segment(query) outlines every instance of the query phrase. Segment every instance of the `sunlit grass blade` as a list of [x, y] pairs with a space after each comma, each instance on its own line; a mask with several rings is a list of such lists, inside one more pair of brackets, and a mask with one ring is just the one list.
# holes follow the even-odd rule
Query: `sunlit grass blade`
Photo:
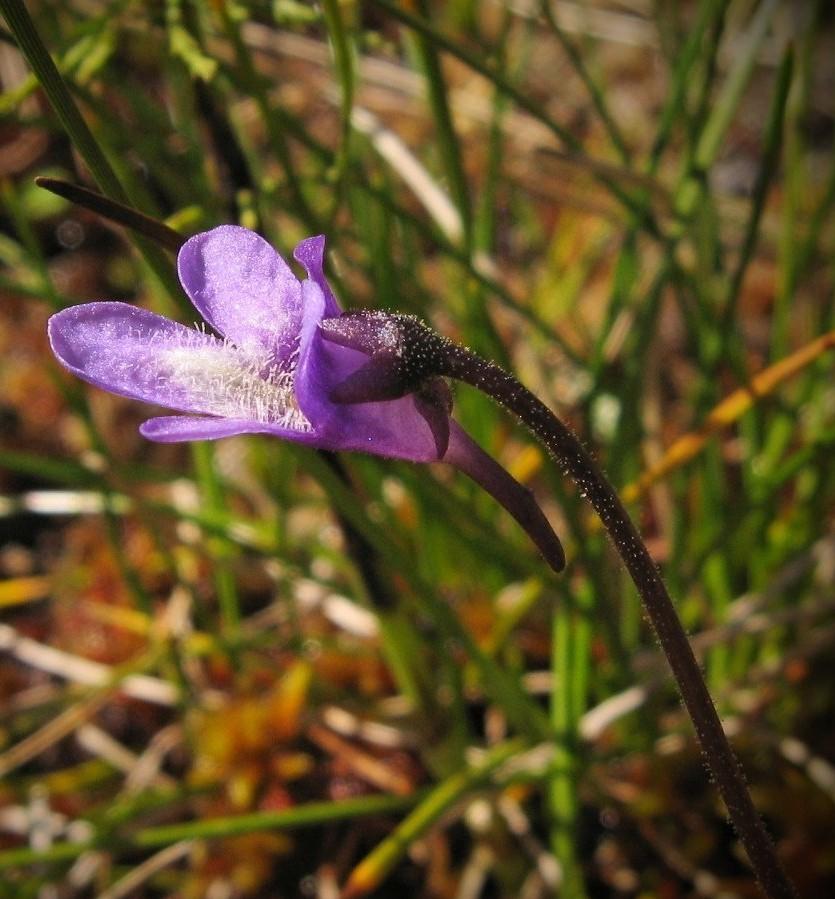
[[[236, 583], [231, 566], [233, 552], [231, 544], [223, 540], [210, 540], [205, 544], [214, 562], [214, 579], [221, 616], [224, 635], [229, 642], [230, 651], [235, 657], [241, 619], [240, 605]], [[208, 513], [224, 522], [227, 517], [225, 495], [214, 468], [214, 453], [212, 444], [207, 442], [196, 442], [191, 444], [192, 457], [201, 495], [201, 504]]]
[[391, 834], [385, 839], [361, 862], [353, 869], [342, 892], [343, 899], [354, 899], [367, 895], [380, 887], [393, 868], [405, 855], [412, 844], [468, 793], [485, 783], [496, 769], [526, 747], [524, 741], [515, 739], [491, 748], [480, 761], [469, 768], [455, 774], [436, 786]]
[[[424, 36], [437, 46], [463, 61], [468, 66], [486, 78], [506, 94], [519, 106], [548, 128], [572, 154], [572, 158], [580, 165], [584, 162], [585, 154], [581, 143], [569, 129], [561, 125], [548, 115], [522, 91], [518, 89], [492, 67], [473, 53], [443, 35], [423, 17], [415, 16], [388, 0], [373, 0], [374, 4], [384, 9], [392, 16]], [[598, 180], [633, 214], [653, 233], [657, 231], [649, 214], [622, 186], [605, 174], [600, 174]]]
[[[21, 0], [0, 0], [0, 7], [17, 41], [49, 99], [59, 120], [105, 194], [119, 203], [133, 205], [130, 197], [126, 194], [113, 169], [79, 111], [65, 82], [45, 47], [29, 14]], [[170, 265], [158, 250], [137, 238], [137, 245], [149, 266], [166, 288], [177, 293]]]
[[[217, 839], [261, 832], [310, 827], [373, 815], [395, 813], [408, 809], [421, 800], [421, 793], [410, 796], [373, 795], [334, 802], [320, 802], [304, 804], [280, 811], [264, 812], [220, 818], [208, 818], [198, 821], [139, 829], [132, 836], [124, 837], [118, 841], [127, 848], [154, 848], [171, 844], [186, 839]], [[0, 852], [0, 869], [7, 870], [11, 868], [69, 860], [98, 847], [94, 841], [73, 843], [57, 843], [46, 849], [21, 848]], [[110, 837], [111, 848], [115, 841]]]
[[690, 160], [676, 190], [675, 201], [676, 212], [680, 219], [685, 221], [693, 215], [704, 189], [704, 173], [708, 171], [716, 159], [727, 131], [733, 120], [748, 86], [755, 67], [758, 54], [768, 35], [772, 20], [779, 6], [779, 0], [763, 0], [747, 30], [743, 44], [725, 81], [710, 108], [710, 112], [698, 137]]
[[[420, 60], [425, 73], [432, 115], [438, 130], [439, 149], [442, 157], [446, 174], [456, 206], [461, 217], [465, 247], [470, 247], [472, 240], [472, 211], [468, 185], [463, 168], [459, 143], [452, 120], [452, 116], [448, 101], [448, 91], [434, 43], [424, 32], [417, 31], [415, 38], [415, 42]], [[425, 18], [429, 16], [429, 6], [426, 0], [419, 0], [418, 9]]]
[[565, 597], [553, 617], [552, 644], [552, 673], [551, 720], [555, 734], [555, 749], [547, 788], [551, 825], [551, 847], [562, 868], [561, 893], [574, 899], [581, 899], [586, 895], [578, 834], [580, 801], [578, 793], [581, 765], [578, 727], [582, 715], [586, 709], [588, 680], [590, 671], [590, 648], [591, 626], [588, 620], [590, 612], [588, 597], [583, 597], [580, 602], [573, 602]]
[[[323, 11], [331, 41], [336, 69], [341, 92], [341, 142], [336, 154], [336, 181], [341, 188], [351, 154], [352, 118], [356, 86], [356, 56], [350, 35], [344, 19], [345, 12], [338, 0], [323, 0]], [[334, 207], [334, 215], [338, 210], [338, 197]]]
[[235, 53], [235, 69], [228, 69], [229, 74], [238, 80], [247, 94], [255, 100], [261, 117], [270, 139], [270, 148], [282, 166], [285, 176], [284, 185], [297, 214], [309, 231], [315, 233], [321, 230], [319, 216], [311, 204], [303, 188], [304, 181], [300, 176], [283, 125], [284, 115], [280, 105], [271, 102], [265, 80], [257, 71], [241, 35], [240, 23], [225, 5], [220, 8], [222, 24]]
[[783, 383], [809, 367], [826, 353], [835, 348], [835, 330], [810, 342], [793, 353], [754, 376], [747, 386], [735, 390], [714, 408], [700, 428], [680, 438], [668, 448], [661, 460], [642, 474], [637, 481], [624, 487], [620, 494], [625, 502], [633, 502], [642, 495], [654, 484], [698, 455], [711, 437], [740, 419], [746, 412], [776, 391]]

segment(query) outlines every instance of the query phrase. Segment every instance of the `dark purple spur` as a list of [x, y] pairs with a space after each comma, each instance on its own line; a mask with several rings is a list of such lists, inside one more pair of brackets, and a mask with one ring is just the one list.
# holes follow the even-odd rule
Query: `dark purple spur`
[[[194, 236], [181, 248], [178, 259], [179, 279], [195, 307], [216, 334], [202, 326], [190, 327], [121, 302], [97, 302], [71, 307], [50, 317], [49, 340], [57, 359], [75, 375], [108, 391], [163, 406], [186, 414], [150, 418], [139, 429], [146, 438], [160, 442], [177, 442], [258, 433], [270, 434], [322, 449], [360, 451], [418, 462], [445, 461], [464, 471], [501, 502], [528, 531], [553, 567], [560, 569], [564, 563], [561, 546], [531, 494], [490, 457], [451, 418], [451, 393], [442, 378], [422, 384], [404, 395], [387, 396], [383, 371], [375, 385], [365, 352], [324, 339], [320, 323], [343, 315], [323, 272], [324, 236], [306, 238], [293, 253], [309, 276], [299, 281], [282, 257], [259, 235], [242, 227], [227, 225]], [[382, 353], [394, 358], [402, 351], [392, 330], [392, 345]], [[345, 402], [339, 391], [350, 385], [352, 402]], [[370, 401], [362, 401], [361, 390], [366, 390]]]

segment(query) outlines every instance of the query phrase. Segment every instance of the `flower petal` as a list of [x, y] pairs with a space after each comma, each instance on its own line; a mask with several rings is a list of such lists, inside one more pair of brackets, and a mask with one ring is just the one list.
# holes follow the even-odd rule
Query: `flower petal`
[[239, 346], [258, 344], [265, 348], [276, 349], [279, 355], [285, 355], [295, 344], [301, 319], [301, 288], [298, 280], [281, 256], [259, 235], [243, 227], [224, 225], [192, 237], [185, 244], [178, 255], [178, 270], [181, 283], [199, 312], [217, 331]]
[[299, 432], [273, 425], [246, 420], [242, 420], [184, 415], [155, 417], [144, 422], [139, 429], [143, 437], [154, 441], [164, 443], [182, 442], [196, 440], [212, 440], [235, 435], [264, 433], [308, 444], [317, 442], [315, 436], [309, 432]]
[[300, 353], [295, 382], [296, 397], [300, 408], [317, 435], [317, 445], [325, 449], [368, 452], [382, 456], [420, 462], [438, 461], [440, 453], [434, 430], [416, 404], [415, 396], [411, 394], [396, 400], [345, 405], [334, 403], [329, 399], [332, 390], [368, 362], [368, 356], [361, 352], [324, 340], [318, 326], [326, 309], [326, 299], [316, 282], [308, 279], [302, 283], [304, 318], [301, 331]]
[[52, 349], [59, 361], [73, 373], [92, 384], [121, 395], [189, 411], [199, 411], [199, 398], [173, 386], [168, 378], [163, 376], [164, 360], [167, 353], [185, 347], [218, 349], [223, 347], [222, 341], [208, 334], [202, 333], [140, 308], [118, 302], [95, 302], [68, 308], [52, 316], [48, 325], [48, 334]]
[[197, 440], [209, 440], [241, 434], [253, 433], [264, 426], [250, 421], [198, 416], [180, 415], [154, 417], [144, 422], [139, 429], [143, 437], [156, 442], [169, 443]]
[[452, 399], [451, 391], [447, 383], [439, 377], [423, 385], [422, 389], [414, 394], [415, 409], [425, 420], [433, 436], [438, 458], [443, 458], [447, 452], [450, 438]]
[[324, 235], [318, 235], [304, 240], [298, 244], [294, 251], [294, 257], [306, 270], [310, 279], [318, 285], [325, 299], [324, 317], [332, 317], [340, 315], [341, 309], [323, 272], [326, 239]]
[[329, 399], [341, 404], [351, 404], [375, 401], [387, 401], [399, 398], [404, 395], [399, 376], [399, 359], [393, 356], [380, 353], [367, 358], [366, 362], [333, 388]]
[[268, 351], [250, 352], [142, 309], [116, 302], [99, 302], [69, 308], [51, 317], [48, 328], [52, 349], [61, 363], [84, 380], [115, 393], [175, 409], [279, 427], [281, 431], [310, 431], [310, 425], [298, 409], [292, 387], [292, 373], [264, 366]]

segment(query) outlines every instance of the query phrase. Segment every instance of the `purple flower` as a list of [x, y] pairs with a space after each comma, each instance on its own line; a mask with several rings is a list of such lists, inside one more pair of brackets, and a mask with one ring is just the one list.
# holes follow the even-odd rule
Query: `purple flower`
[[[213, 333], [201, 325], [191, 328], [137, 307], [117, 302], [96, 302], [68, 308], [50, 317], [48, 331], [53, 353], [67, 369], [88, 382], [111, 392], [185, 413], [151, 418], [139, 427], [144, 437], [162, 443], [260, 433], [269, 434], [328, 450], [356, 450], [418, 462], [447, 461], [466, 472], [502, 502], [528, 530], [547, 531], [534, 538], [542, 550], [562, 563], [560, 546], [532, 498], [450, 418], [451, 398], [445, 383], [438, 378], [403, 395], [386, 393], [384, 371], [375, 372], [364, 352], [325, 339], [319, 323], [343, 314], [323, 274], [324, 236], [312, 237], [297, 245], [294, 255], [308, 275], [300, 281], [274, 249], [255, 232], [228, 224], [194, 236], [183, 245], [178, 257], [179, 278], [188, 296]], [[396, 357], [399, 351], [394, 330], [388, 347], [386, 328], [381, 327], [378, 358]], [[364, 389], [373, 401], [356, 400]], [[349, 402], [339, 391], [350, 384]]]
[[111, 392], [161, 405], [188, 414], [151, 418], [140, 427], [144, 437], [162, 442], [216, 438], [245, 433], [266, 433], [332, 450], [359, 450], [417, 461], [437, 460], [440, 455], [433, 432], [411, 396], [388, 402], [339, 407], [328, 400], [329, 390], [366, 360], [360, 354], [327, 346], [316, 327], [325, 316], [339, 316], [339, 308], [322, 272], [324, 237], [309, 238], [298, 246], [294, 255], [308, 271], [308, 278], [300, 282], [282, 258], [257, 233], [235, 226], [223, 226], [191, 238], [180, 251], [178, 262], [180, 281], [199, 313], [220, 337], [202, 327], [190, 328], [141, 309], [118, 302], [91, 303], [67, 309], [49, 319], [49, 336], [55, 356], [74, 374]]

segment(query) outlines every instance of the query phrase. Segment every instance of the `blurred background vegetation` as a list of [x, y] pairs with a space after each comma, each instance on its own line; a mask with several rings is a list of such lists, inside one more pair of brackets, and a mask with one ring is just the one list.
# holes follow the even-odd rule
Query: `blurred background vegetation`
[[[465, 387], [456, 392], [456, 418], [537, 495], [568, 547], [568, 571], [552, 577], [507, 514], [448, 469], [344, 456], [345, 481], [314, 452], [259, 436], [190, 446], [150, 445], [135, 430], [148, 408], [82, 386], [57, 368], [44, 339], [50, 312], [89, 299], [121, 299], [194, 321], [165, 253], [33, 185], [37, 174], [98, 186], [6, 29], [0, 38], [0, 897], [328, 897], [755, 896], [756, 888], [695, 748], [692, 732], [625, 574], [578, 495], [508, 415]], [[259, 229], [286, 256], [305, 235], [328, 234], [330, 277], [344, 305], [407, 310], [512, 369], [579, 432], [623, 493], [668, 581], [782, 858], [806, 897], [835, 891], [834, 469], [835, 17], [825, 0], [673, 0], [265, 2], [34, 0], [25, 6], [130, 202], [187, 235], [229, 221]], [[346, 521], [374, 548], [373, 575], [352, 556]]]

